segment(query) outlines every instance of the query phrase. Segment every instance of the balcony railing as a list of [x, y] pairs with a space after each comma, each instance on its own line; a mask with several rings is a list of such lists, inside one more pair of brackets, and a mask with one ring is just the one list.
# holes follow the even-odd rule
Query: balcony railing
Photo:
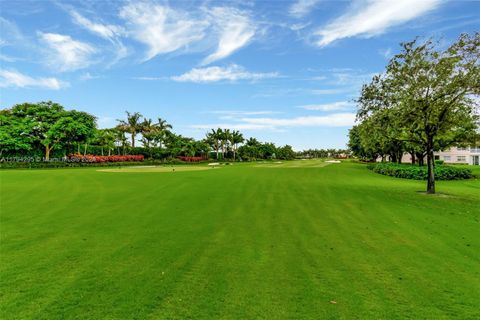
[[470, 152], [473, 153], [480, 153], [480, 148], [470, 148]]

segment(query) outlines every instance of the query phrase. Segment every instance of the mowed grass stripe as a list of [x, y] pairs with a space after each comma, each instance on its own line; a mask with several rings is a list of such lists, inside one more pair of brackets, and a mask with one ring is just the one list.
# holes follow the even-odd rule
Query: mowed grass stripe
[[380, 176], [369, 171], [362, 165], [344, 163], [315, 168], [309, 160], [292, 162], [297, 168], [260, 168], [246, 164], [229, 166], [216, 170], [169, 173], [104, 173], [93, 169], [2, 171], [1, 236], [1, 314], [8, 318], [62, 319], [69, 318], [240, 318], [474, 318], [480, 315], [476, 307], [480, 290], [479, 217], [478, 180], [439, 182], [439, 190], [449, 197], [429, 197], [416, 192], [424, 189], [424, 183]]

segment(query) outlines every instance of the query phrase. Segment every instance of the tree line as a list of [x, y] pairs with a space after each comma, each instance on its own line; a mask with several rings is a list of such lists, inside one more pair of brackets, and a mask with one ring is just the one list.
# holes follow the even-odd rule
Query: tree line
[[478, 143], [480, 78], [480, 32], [472, 35], [463, 34], [450, 46], [444, 48], [437, 42], [431, 39], [422, 42], [417, 39], [401, 44], [402, 51], [393, 57], [382, 74], [374, 76], [371, 82], [363, 86], [358, 101], [357, 124], [349, 132], [349, 147], [354, 155], [366, 160], [372, 160], [389, 158], [393, 162], [400, 162], [404, 153], [409, 153], [413, 164], [423, 165], [426, 158], [428, 176], [427, 183], [427, 193], [435, 193], [434, 152], [447, 149], [454, 146]]
[[297, 157], [304, 158], [345, 158], [349, 157], [350, 153], [350, 150], [346, 149], [335, 149], [331, 148], [329, 149], [309, 149], [297, 152]]
[[[217, 128], [207, 133], [204, 139], [197, 140], [174, 133], [172, 125], [162, 118], [155, 120], [143, 117], [139, 112], [126, 112], [126, 119], [117, 120], [118, 124], [112, 128], [98, 129], [95, 116], [85, 112], [74, 110], [67, 110], [57, 102], [47, 102], [18, 104], [8, 109], [0, 110], [0, 157], [40, 157], [48, 161], [53, 153], [56, 158], [65, 157], [70, 154], [118, 155], [135, 154], [143, 154], [146, 158], [157, 159], [174, 158], [180, 156], [236, 160], [279, 159], [293, 159], [296, 155], [291, 146], [287, 145], [278, 147], [273, 143], [261, 142], [254, 138], [245, 139], [242, 133], [236, 130]], [[141, 145], [136, 144], [140, 141]]]

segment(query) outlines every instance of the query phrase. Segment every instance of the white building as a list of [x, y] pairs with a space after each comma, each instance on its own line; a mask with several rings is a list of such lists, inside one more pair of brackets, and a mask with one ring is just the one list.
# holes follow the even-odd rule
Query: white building
[[435, 159], [442, 160], [446, 163], [455, 164], [463, 164], [476, 165], [480, 165], [480, 146], [475, 147], [467, 147], [463, 148], [459, 147], [453, 147], [447, 151], [435, 152]]
[[[459, 147], [453, 147], [448, 150], [434, 153], [435, 160], [442, 160], [448, 164], [461, 164], [476, 165], [480, 165], [480, 146], [475, 147], [467, 147], [463, 148]], [[402, 163], [411, 163], [411, 155], [405, 152], [402, 158]], [[426, 163], [426, 157], [425, 159], [425, 165]], [[376, 161], [382, 161], [381, 160]]]

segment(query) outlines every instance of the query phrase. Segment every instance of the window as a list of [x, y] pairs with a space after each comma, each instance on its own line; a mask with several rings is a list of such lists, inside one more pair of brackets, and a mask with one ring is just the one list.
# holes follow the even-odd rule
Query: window
[[451, 161], [451, 156], [445, 156], [443, 157], [445, 162], [447, 162]]
[[466, 156], [457, 156], [457, 162], [466, 162]]
[[465, 151], [468, 149], [465, 147], [457, 147], [457, 150], [460, 151]]

